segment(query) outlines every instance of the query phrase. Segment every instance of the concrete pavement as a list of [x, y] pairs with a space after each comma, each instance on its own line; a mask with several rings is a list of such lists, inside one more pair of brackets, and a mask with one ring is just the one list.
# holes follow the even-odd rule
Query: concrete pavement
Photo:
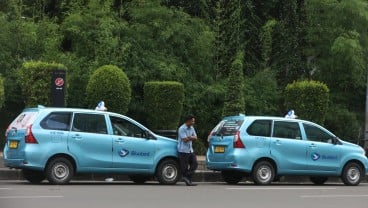
[[79, 182], [64, 186], [54, 186], [45, 184], [37, 185], [30, 185], [22, 181], [0, 181], [0, 208], [17, 208], [24, 207], [31, 208], [35, 207], [40, 208], [59, 208], [72, 207], [85, 208], [118, 207], [141, 208], [149, 207], [156, 208], [177, 208], [200, 207], [222, 208], [225, 207], [248, 207], [267, 208], [271, 207], [294, 208], [309, 208], [313, 207], [318, 208], [344, 208], [348, 207], [361, 208], [367, 208], [368, 204], [368, 183], [357, 187], [349, 187], [337, 184], [330, 184], [323, 186], [301, 185], [290, 185], [280, 184], [269, 186], [255, 186], [246, 182], [236, 186], [232, 186], [221, 183], [201, 183], [195, 187], [187, 187], [182, 183], [175, 186], [162, 186], [155, 183], [151, 183], [144, 185], [135, 185], [129, 182], [108, 183], [88, 182]]

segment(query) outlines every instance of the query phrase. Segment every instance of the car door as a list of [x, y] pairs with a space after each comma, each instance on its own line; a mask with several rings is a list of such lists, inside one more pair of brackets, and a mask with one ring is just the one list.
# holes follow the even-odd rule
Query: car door
[[112, 137], [113, 139], [113, 168], [120, 168], [134, 171], [135, 170], [152, 169], [154, 164], [154, 160], [156, 152], [156, 139], [151, 137], [147, 132], [147, 131], [134, 122], [129, 120], [125, 118], [114, 116], [110, 116], [110, 121], [113, 133]]
[[80, 169], [87, 168], [112, 168], [112, 139], [107, 130], [106, 117], [104, 114], [82, 113], [75, 113], [73, 117], [73, 122], [71, 131], [68, 138], [68, 147], [70, 152], [77, 158]]
[[300, 127], [299, 123], [296, 121], [278, 121], [274, 121], [272, 138], [271, 145], [271, 154], [278, 162], [278, 168], [280, 174], [287, 173], [285, 174], [301, 171], [307, 169], [306, 160], [306, 150], [307, 142], [302, 139]]
[[308, 141], [307, 156], [308, 169], [311, 171], [323, 172], [328, 171], [336, 171], [340, 167], [341, 153], [341, 145], [337, 144], [333, 144], [334, 136], [329, 133], [323, 129], [317, 126], [311, 124], [303, 123], [304, 132]]

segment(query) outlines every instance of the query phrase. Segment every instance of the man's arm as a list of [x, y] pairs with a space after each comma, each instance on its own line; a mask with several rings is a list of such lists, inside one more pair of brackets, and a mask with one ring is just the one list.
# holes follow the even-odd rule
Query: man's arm
[[187, 135], [184, 129], [183, 128], [179, 128], [179, 139], [180, 139], [185, 142], [191, 141], [190, 140], [190, 139]]

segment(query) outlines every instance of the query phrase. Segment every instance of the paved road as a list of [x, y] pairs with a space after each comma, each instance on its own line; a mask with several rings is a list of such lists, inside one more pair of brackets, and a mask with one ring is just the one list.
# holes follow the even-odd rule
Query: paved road
[[22, 181], [0, 181], [0, 208], [20, 208], [25, 207], [30, 208], [34, 207], [41, 208], [63, 208], [67, 207], [80, 208], [115, 208], [119, 207], [130, 208], [186, 208], [209, 207], [213, 208], [234, 207], [263, 208], [261, 207], [300, 208], [319, 208], [344, 208], [348, 207], [359, 208], [368, 208], [368, 184], [363, 184], [357, 187], [349, 187], [338, 184], [331, 184], [323, 186], [303, 185], [284, 185], [280, 184], [269, 186], [255, 186], [252, 184], [241, 184], [236, 186], [232, 186], [221, 183], [201, 183], [196, 187], [187, 187], [182, 184], [174, 186], [162, 186], [155, 183], [151, 183], [143, 185], [137, 185], [127, 182], [100, 183], [92, 182], [81, 182], [75, 183], [65, 186], [55, 186], [46, 184], [40, 185], [31, 185]]

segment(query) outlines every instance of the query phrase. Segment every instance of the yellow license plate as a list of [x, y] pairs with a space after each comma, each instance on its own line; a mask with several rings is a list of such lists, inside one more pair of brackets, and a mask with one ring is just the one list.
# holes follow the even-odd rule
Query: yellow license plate
[[18, 141], [10, 141], [9, 146], [10, 148], [15, 149], [18, 147]]
[[225, 151], [225, 147], [223, 146], [215, 146], [214, 151], [216, 153], [224, 153]]

